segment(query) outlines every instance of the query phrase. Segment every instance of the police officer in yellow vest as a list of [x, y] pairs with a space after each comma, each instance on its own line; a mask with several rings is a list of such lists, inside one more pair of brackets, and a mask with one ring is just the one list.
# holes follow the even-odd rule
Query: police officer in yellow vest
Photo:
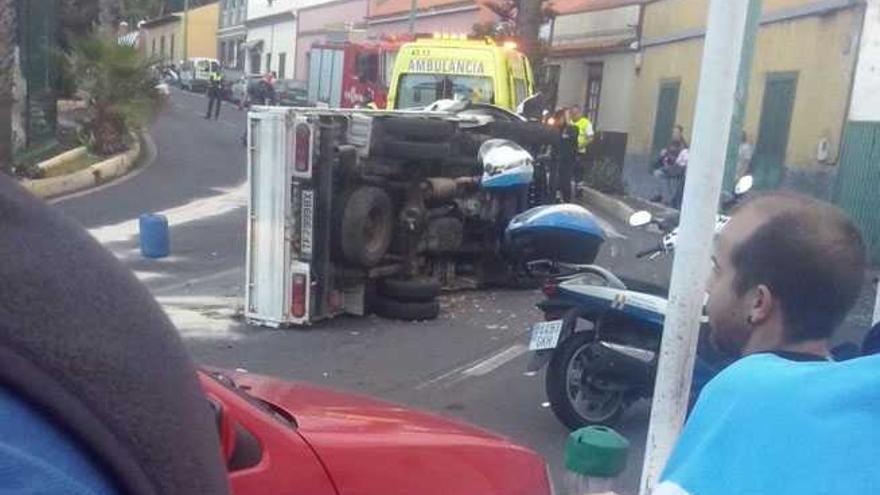
[[572, 106], [569, 110], [569, 123], [577, 128], [577, 156], [575, 170], [575, 177], [578, 182], [582, 182], [584, 178], [586, 166], [586, 156], [587, 148], [593, 138], [594, 132], [593, 126], [591, 122], [583, 113], [579, 106]]
[[223, 75], [218, 68], [210, 73], [209, 78], [209, 84], [207, 94], [209, 101], [207, 112], [205, 118], [210, 119], [213, 110], [215, 120], [219, 118], [219, 115], [221, 103]]

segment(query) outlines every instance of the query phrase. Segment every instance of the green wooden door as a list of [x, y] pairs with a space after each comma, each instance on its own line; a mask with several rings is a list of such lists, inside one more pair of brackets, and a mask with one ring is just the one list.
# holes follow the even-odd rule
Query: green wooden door
[[846, 123], [841, 150], [841, 154], [834, 192], [834, 202], [846, 211], [861, 229], [870, 250], [872, 259], [876, 263], [880, 263], [880, 199], [877, 188], [880, 183], [880, 122], [851, 122]]
[[796, 90], [797, 78], [797, 73], [776, 73], [767, 75], [764, 92], [757, 140], [752, 163], [752, 167], [756, 189], [770, 189], [778, 187], [782, 181], [784, 174], [785, 159]]
[[679, 81], [662, 82], [660, 86], [653, 134], [650, 162], [656, 160], [660, 152], [670, 141], [673, 127], [676, 123], [676, 119], [680, 85]]

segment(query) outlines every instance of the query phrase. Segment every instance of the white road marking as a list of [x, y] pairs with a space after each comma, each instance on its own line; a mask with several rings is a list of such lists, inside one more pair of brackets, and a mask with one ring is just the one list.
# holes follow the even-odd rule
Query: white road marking
[[173, 292], [178, 290], [223, 278], [243, 272], [244, 267], [236, 267], [211, 274], [202, 277], [192, 278], [178, 283], [157, 287], [151, 290], [154, 293], [164, 293]]
[[491, 372], [528, 351], [528, 347], [524, 344], [519, 343], [511, 346], [495, 354], [464, 370], [461, 375], [476, 376], [483, 376]]
[[133, 272], [138, 279], [143, 282], [154, 279], [159, 278], [165, 277], [168, 275], [156, 272], [140, 271], [135, 270]]
[[455, 368], [438, 376], [418, 384], [415, 388], [417, 390], [423, 390], [435, 386], [443, 388], [447, 388], [469, 378], [484, 376], [492, 372], [527, 352], [528, 348], [525, 344], [517, 343], [490, 354], [477, 360]]
[[182, 337], [197, 339], [213, 339], [236, 340], [241, 336], [232, 331], [236, 324], [234, 318], [240, 311], [240, 299], [232, 297], [218, 297], [202, 296], [194, 297], [182, 296], [180, 297], [156, 297], [157, 300], [179, 332]]
[[[233, 188], [219, 189], [220, 194], [204, 198], [200, 198], [183, 205], [160, 211], [155, 213], [166, 216], [170, 227], [176, 226], [225, 214], [243, 207], [247, 204], [246, 192], [247, 192], [246, 184], [243, 183]], [[119, 223], [100, 227], [88, 230], [90, 234], [103, 244], [126, 241], [138, 235], [139, 219], [132, 219]]]

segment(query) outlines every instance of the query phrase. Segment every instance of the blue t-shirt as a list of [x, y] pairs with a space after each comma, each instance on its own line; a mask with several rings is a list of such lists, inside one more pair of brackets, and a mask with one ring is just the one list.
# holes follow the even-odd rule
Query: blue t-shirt
[[31, 406], [6, 390], [0, 388], [0, 494], [57, 495], [112, 495], [117, 493], [112, 484], [76, 442]]
[[858, 495], [880, 493], [880, 470], [875, 463], [880, 457], [880, 356], [871, 356], [842, 362], [790, 360], [773, 354], [758, 354], [741, 359], [722, 372], [704, 388], [667, 465], [655, 494], [729, 495], [771, 494], [775, 495], [836, 494]]

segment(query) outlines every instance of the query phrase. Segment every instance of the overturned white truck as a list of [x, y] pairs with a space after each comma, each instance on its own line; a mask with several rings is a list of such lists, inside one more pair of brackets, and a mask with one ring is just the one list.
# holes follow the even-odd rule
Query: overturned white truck
[[[249, 114], [248, 138], [249, 217], [246, 274], [245, 316], [251, 323], [269, 326], [303, 325], [344, 313], [360, 315], [373, 311], [382, 316], [404, 319], [428, 319], [438, 316], [437, 297], [441, 290], [519, 284], [527, 282], [516, 260], [503, 250], [503, 230], [513, 215], [556, 198], [553, 175], [558, 133], [537, 122], [489, 105], [472, 105], [450, 112], [393, 112], [322, 109], [257, 108]], [[501, 160], [487, 160], [485, 154], [494, 152]]]

